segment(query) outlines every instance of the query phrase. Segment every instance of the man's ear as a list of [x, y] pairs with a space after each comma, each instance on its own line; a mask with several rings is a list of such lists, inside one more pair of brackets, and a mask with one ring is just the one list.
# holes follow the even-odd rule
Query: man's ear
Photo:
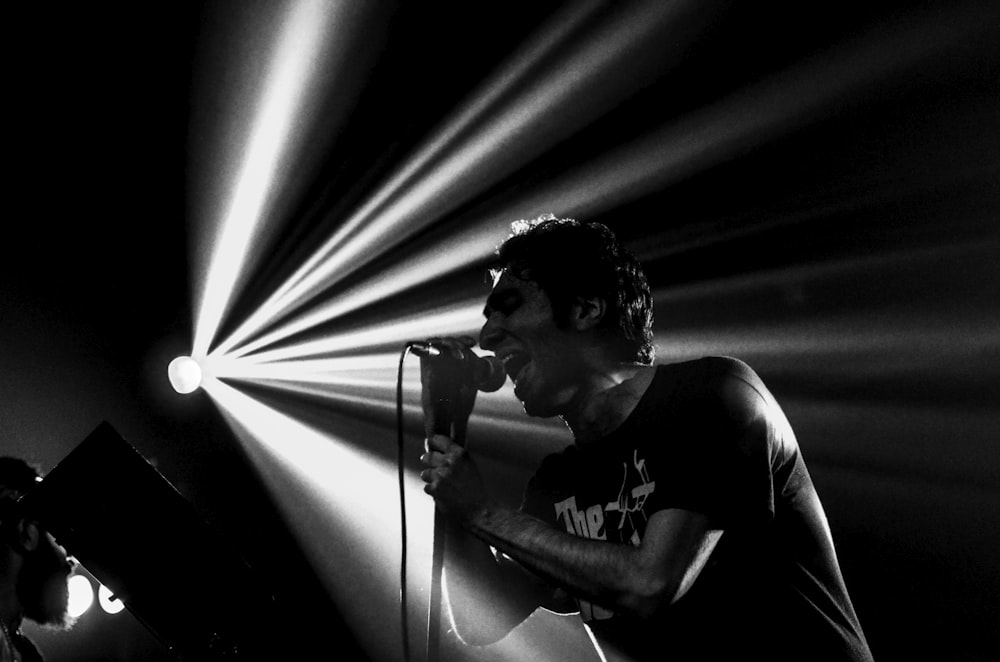
[[581, 331], [596, 328], [601, 322], [606, 314], [607, 304], [604, 298], [598, 297], [576, 297], [571, 308], [571, 323], [576, 329]]
[[31, 520], [25, 519], [18, 520], [17, 528], [16, 545], [23, 551], [33, 551], [38, 548], [41, 535], [41, 531], [37, 523]]

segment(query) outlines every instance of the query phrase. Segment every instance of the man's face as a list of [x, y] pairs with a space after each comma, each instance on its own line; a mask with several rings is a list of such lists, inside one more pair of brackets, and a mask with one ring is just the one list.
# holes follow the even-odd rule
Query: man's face
[[24, 615], [38, 624], [66, 628], [72, 625], [72, 619], [68, 614], [68, 579], [74, 567], [74, 562], [68, 558], [65, 550], [57, 544], [50, 534], [40, 530], [39, 543], [36, 549], [24, 553], [24, 562], [17, 586], [18, 596], [24, 609]]
[[520, 279], [504, 270], [488, 298], [484, 312], [486, 320], [480, 334], [480, 345], [484, 350], [492, 351], [504, 362], [506, 371], [515, 385], [515, 393], [529, 415], [545, 417], [563, 413], [579, 388], [580, 355], [576, 345], [578, 339], [573, 331], [557, 326], [550, 298], [534, 282]]

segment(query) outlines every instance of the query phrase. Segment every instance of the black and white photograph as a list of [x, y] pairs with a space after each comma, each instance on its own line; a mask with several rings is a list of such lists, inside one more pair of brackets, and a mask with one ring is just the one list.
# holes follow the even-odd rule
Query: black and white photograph
[[771, 659], [835, 662], [987, 662], [1000, 648], [1000, 3], [982, 0], [854, 2], [615, 0], [183, 0], [155, 3], [15, 3], [7, 9], [7, 206], [0, 242], [0, 662], [212, 662], [274, 660], [393, 662], [663, 662]]

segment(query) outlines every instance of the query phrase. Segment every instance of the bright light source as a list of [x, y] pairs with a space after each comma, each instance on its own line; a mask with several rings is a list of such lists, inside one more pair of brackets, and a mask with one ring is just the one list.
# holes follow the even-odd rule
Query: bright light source
[[92, 585], [88, 578], [82, 575], [74, 575], [69, 578], [68, 584], [69, 590], [68, 613], [72, 618], [76, 618], [80, 616], [88, 610], [92, 604], [94, 599], [94, 593]]
[[192, 357], [182, 356], [172, 360], [168, 366], [168, 377], [172, 386], [178, 393], [185, 394], [190, 393], [195, 390], [200, 386], [202, 379], [202, 371], [200, 365]]
[[124, 604], [114, 596], [111, 590], [102, 584], [98, 590], [98, 600], [101, 607], [107, 614], [115, 614], [121, 612], [124, 608]]

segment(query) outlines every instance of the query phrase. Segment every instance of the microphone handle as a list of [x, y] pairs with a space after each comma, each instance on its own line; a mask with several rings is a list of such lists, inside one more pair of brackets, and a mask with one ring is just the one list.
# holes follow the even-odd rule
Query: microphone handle
[[435, 366], [425, 387], [427, 396], [425, 414], [431, 417], [430, 426], [425, 419], [425, 429], [432, 434], [440, 434], [450, 437], [456, 443], [464, 446], [464, 439], [458, 438], [464, 435], [464, 430], [459, 430], [455, 419], [456, 413], [455, 408], [458, 401], [460, 385], [468, 378], [466, 374], [469, 366], [466, 362], [453, 359], [435, 360]]
[[452, 425], [453, 427], [453, 411], [452, 400], [449, 398], [440, 397], [434, 399], [432, 406], [433, 426], [433, 430], [434, 434], [439, 434], [451, 437], [453, 436]]

